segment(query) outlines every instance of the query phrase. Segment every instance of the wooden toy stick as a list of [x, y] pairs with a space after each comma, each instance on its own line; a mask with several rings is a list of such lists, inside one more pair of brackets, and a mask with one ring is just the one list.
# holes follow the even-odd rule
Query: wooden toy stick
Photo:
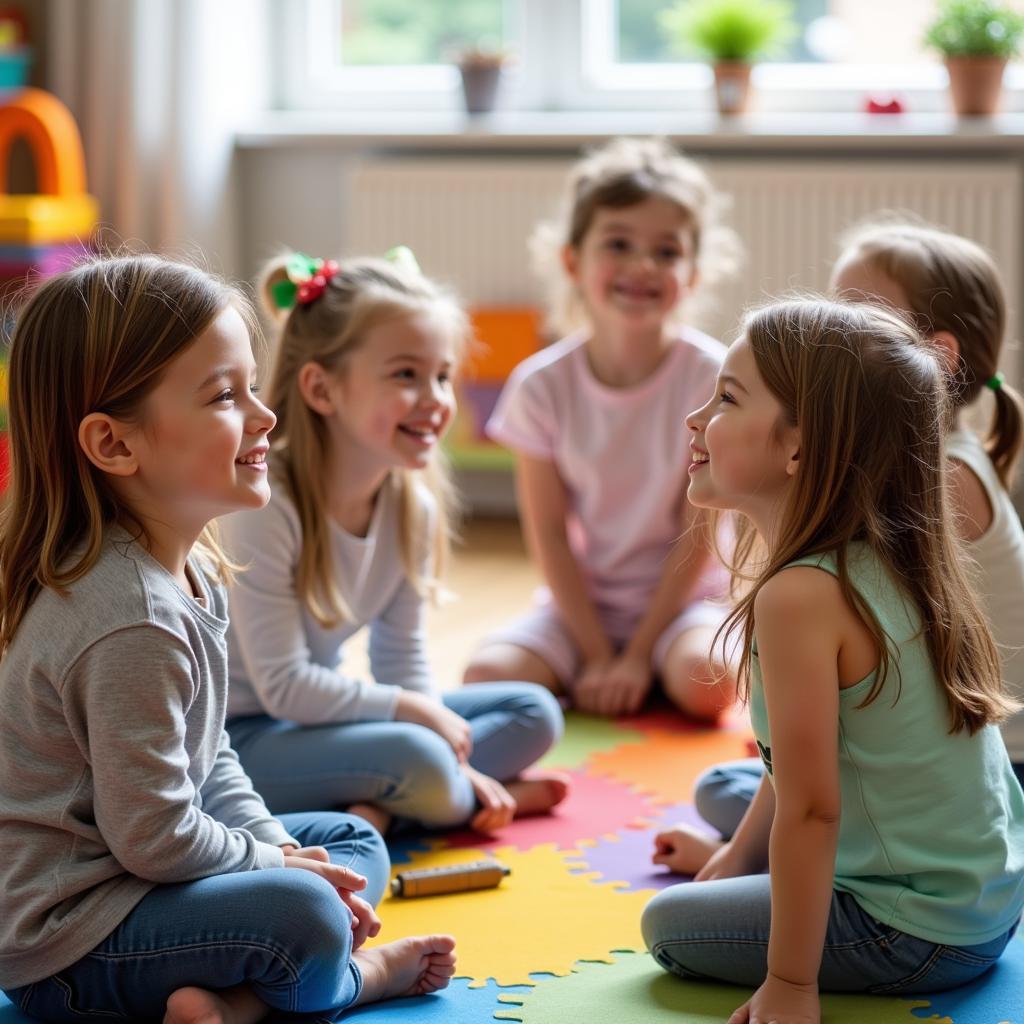
[[391, 895], [401, 897], [415, 897], [444, 894], [495, 887], [510, 873], [510, 868], [494, 860], [482, 860], [467, 863], [433, 868], [415, 869], [399, 872], [391, 883]]

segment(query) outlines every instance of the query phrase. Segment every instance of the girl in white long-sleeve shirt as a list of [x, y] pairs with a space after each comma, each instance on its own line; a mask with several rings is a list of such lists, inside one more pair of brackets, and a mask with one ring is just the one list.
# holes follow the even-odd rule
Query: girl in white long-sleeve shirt
[[[465, 316], [453, 300], [425, 278], [411, 260], [351, 260], [338, 266], [296, 254], [270, 265], [263, 290], [269, 312], [282, 322], [269, 400], [280, 418], [270, 462], [279, 486], [268, 508], [227, 518], [224, 524], [229, 551], [249, 568], [232, 592], [230, 731], [241, 761], [272, 809], [349, 808], [386, 829], [393, 816], [435, 828], [469, 823], [488, 831], [506, 824], [514, 814], [546, 811], [565, 795], [565, 781], [555, 773], [523, 774], [560, 736], [562, 715], [555, 699], [540, 686], [515, 682], [438, 694], [428, 665], [424, 621], [425, 597], [434, 585], [447, 540], [447, 488], [436, 448], [455, 410], [451, 380], [466, 333]], [[341, 667], [343, 644], [363, 627], [370, 630], [371, 679], [354, 678]]]

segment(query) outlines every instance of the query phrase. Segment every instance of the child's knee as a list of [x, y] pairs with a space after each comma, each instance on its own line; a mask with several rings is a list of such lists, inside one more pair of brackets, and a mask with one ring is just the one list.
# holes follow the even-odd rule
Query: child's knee
[[663, 683], [667, 696], [687, 715], [700, 721], [715, 722], [736, 700], [736, 685], [731, 676], [708, 664], [705, 658], [694, 658], [679, 661], [667, 668], [664, 674]]
[[463, 824], [473, 812], [475, 798], [450, 745], [432, 730], [417, 726], [406, 731], [402, 738], [401, 750], [396, 752], [402, 780], [395, 795], [400, 798], [401, 808], [398, 813], [411, 818], [427, 827], [444, 828]]
[[680, 886], [673, 886], [663, 891], [653, 898], [644, 909], [641, 920], [641, 930], [645, 944], [658, 964], [663, 968], [678, 975], [696, 977], [697, 973], [691, 973], [681, 958], [685, 955], [686, 944], [685, 937], [689, 932], [691, 923], [688, 902], [679, 892]]
[[524, 684], [528, 689], [524, 711], [531, 722], [538, 741], [544, 745], [545, 751], [555, 745], [562, 736], [564, 729], [564, 717], [560, 703], [551, 691], [538, 684]]
[[261, 932], [274, 943], [297, 957], [322, 955], [328, 951], [336, 959], [343, 955], [347, 960], [351, 941], [351, 912], [339, 897], [334, 887], [324, 878], [310, 871], [288, 869], [280, 871], [256, 872], [255, 877], [257, 886], [252, 903], [259, 915]]
[[675, 887], [670, 887], [652, 898], [645, 907], [641, 919], [641, 931], [646, 947], [654, 954], [662, 946], [678, 935], [679, 929], [678, 901], [674, 892]]

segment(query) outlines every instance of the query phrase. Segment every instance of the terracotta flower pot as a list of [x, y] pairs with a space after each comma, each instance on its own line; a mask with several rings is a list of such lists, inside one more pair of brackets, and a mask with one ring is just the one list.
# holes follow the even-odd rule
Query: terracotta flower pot
[[747, 110], [750, 94], [751, 64], [744, 62], [717, 62], [714, 67], [716, 101], [719, 113], [725, 115], [734, 115], [743, 113]]
[[1003, 74], [1006, 63], [1006, 59], [995, 57], [946, 57], [945, 64], [948, 72], [950, 92], [954, 109], [957, 115], [991, 115], [998, 108], [1001, 95]]

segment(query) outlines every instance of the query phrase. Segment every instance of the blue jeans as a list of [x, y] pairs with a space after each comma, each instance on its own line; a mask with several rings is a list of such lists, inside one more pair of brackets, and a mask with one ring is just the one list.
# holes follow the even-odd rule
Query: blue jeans
[[724, 839], [731, 839], [760, 786], [764, 773], [763, 763], [760, 758], [750, 758], [718, 764], [704, 772], [696, 781], [694, 793], [694, 805], [701, 817], [721, 833]]
[[[273, 813], [315, 809], [337, 809], [363, 802], [375, 804], [395, 816], [433, 829], [464, 825], [477, 810], [475, 795], [449, 744], [439, 734], [416, 724], [391, 721], [304, 726], [260, 715], [233, 719], [226, 724], [232, 744], [254, 785]], [[547, 689], [527, 682], [472, 685], [444, 695], [444, 704], [470, 723], [473, 741], [472, 766], [501, 782], [512, 779], [542, 756], [560, 738], [564, 722], [558, 702]]]
[[[642, 920], [642, 936], [657, 962], [667, 970], [686, 979], [722, 981], [757, 988], [766, 977], [771, 908], [769, 875], [752, 876], [676, 885], [661, 891], [645, 908]], [[935, 944], [886, 926], [869, 916], [849, 893], [833, 892], [819, 980], [821, 991], [885, 994], [911, 994], [936, 992], [971, 982], [993, 966], [1017, 927], [985, 944], [963, 947]]]
[[[270, 1007], [308, 1020], [333, 1021], [357, 998], [363, 984], [358, 968], [351, 960], [351, 913], [328, 882], [311, 872], [281, 868], [218, 875], [187, 883], [160, 885], [149, 892], [113, 932], [87, 956], [47, 979], [6, 992], [11, 1001], [31, 1016], [50, 1021], [162, 1019], [168, 995], [185, 985], [215, 990], [246, 984]], [[382, 896], [389, 874], [388, 854], [378, 833], [361, 819], [339, 813], [284, 815], [281, 823], [304, 846], [326, 846], [334, 863], [343, 864], [368, 877], [363, 897], [375, 904]]]

